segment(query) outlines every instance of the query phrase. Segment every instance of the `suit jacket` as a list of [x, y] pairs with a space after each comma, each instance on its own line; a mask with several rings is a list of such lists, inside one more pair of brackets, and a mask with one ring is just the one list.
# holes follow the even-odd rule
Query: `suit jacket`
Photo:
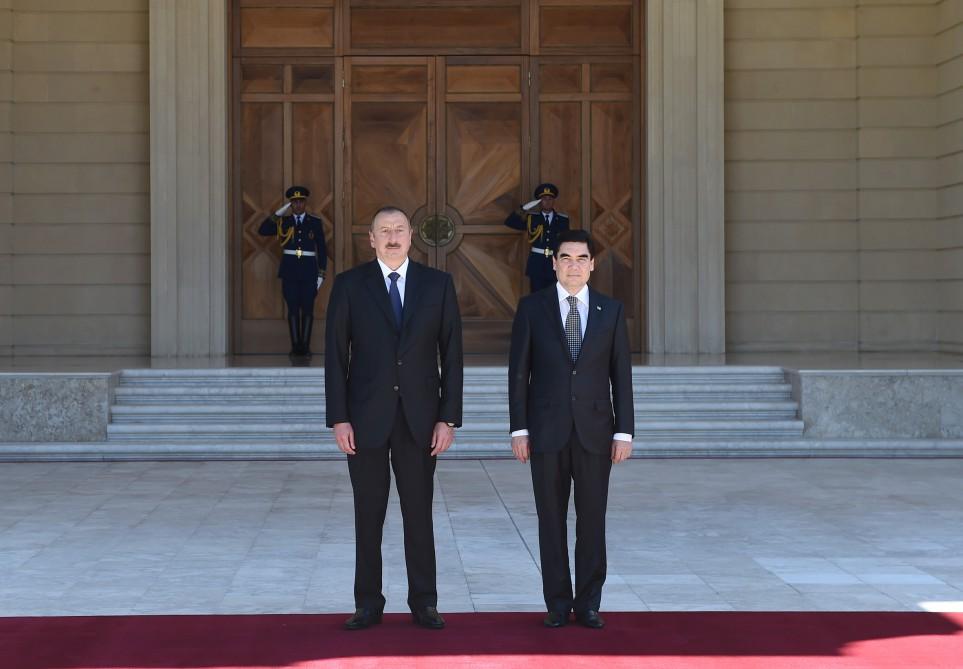
[[609, 453], [614, 433], [634, 433], [634, 418], [630, 348], [623, 307], [621, 303], [590, 288], [587, 324], [578, 360], [573, 363], [566, 342], [555, 284], [521, 299], [513, 322], [509, 368], [509, 400], [511, 431], [528, 429], [530, 437], [530, 446], [534, 452], [550, 452], [565, 448], [573, 428], [586, 450], [598, 453]]
[[[506, 218], [504, 225], [517, 230], [525, 230], [527, 235], [536, 231], [542, 225], [542, 232], [530, 242], [532, 246], [556, 251], [558, 246], [558, 237], [560, 233], [570, 228], [570, 221], [566, 214], [555, 212], [550, 225], [547, 220], [540, 211], [524, 215], [516, 211]], [[552, 257], [529, 253], [526, 263], [526, 275], [531, 277], [543, 275], [555, 275], [552, 265]]]
[[[294, 231], [290, 239], [282, 248], [288, 250], [314, 251], [316, 255], [311, 257], [282, 254], [277, 277], [289, 280], [315, 281], [318, 275], [325, 272], [327, 265], [327, 256], [322, 219], [306, 213], [302, 224], [297, 226], [293, 215], [285, 216], [280, 223], [280, 235], [286, 235], [294, 226]], [[261, 224], [258, 231], [261, 236], [276, 236], [278, 232], [278, 224], [273, 216], [265, 219]]]
[[394, 320], [383, 275], [376, 260], [339, 274], [335, 279], [327, 309], [325, 363], [326, 422], [329, 428], [340, 422], [350, 422], [354, 428], [356, 448], [371, 448], [385, 445], [391, 430], [399, 396], [409, 426], [416, 441], [428, 447], [435, 422], [442, 421], [462, 425], [463, 362], [461, 321], [452, 278], [448, 274], [410, 260], [406, 278], [402, 325], [399, 331]]

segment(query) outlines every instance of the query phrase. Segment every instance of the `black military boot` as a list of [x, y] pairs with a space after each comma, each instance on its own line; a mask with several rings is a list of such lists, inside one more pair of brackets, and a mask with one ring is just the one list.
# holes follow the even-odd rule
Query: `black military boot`
[[299, 339], [299, 329], [298, 318], [296, 314], [289, 313], [288, 318], [289, 332], [291, 343], [291, 350], [289, 354], [291, 356], [301, 355]]
[[301, 335], [300, 340], [302, 354], [309, 357], [312, 356], [312, 352], [310, 348], [313, 325], [313, 315], [306, 314], [301, 317], [301, 327], [300, 331]]

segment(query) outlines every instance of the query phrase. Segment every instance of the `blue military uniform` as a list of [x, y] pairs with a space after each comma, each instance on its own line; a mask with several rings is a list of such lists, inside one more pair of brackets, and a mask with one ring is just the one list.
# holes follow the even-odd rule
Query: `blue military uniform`
[[[326, 274], [327, 256], [322, 220], [306, 212], [299, 217], [291, 214], [282, 217], [270, 216], [263, 221], [258, 231], [261, 236], [275, 236], [282, 248], [282, 253], [278, 276], [282, 281], [282, 293], [288, 309], [288, 318], [293, 354], [310, 355], [310, 342], [313, 323], [313, 310], [318, 288], [318, 279]], [[311, 193], [307, 188], [296, 186], [286, 190], [286, 197], [290, 200], [307, 197]]]
[[[555, 283], [557, 279], [553, 266], [552, 260], [558, 246], [558, 237], [561, 232], [569, 229], [570, 223], [567, 215], [560, 212], [535, 210], [529, 213], [514, 212], [506, 218], [504, 224], [513, 229], [525, 231], [527, 240], [531, 247], [526, 264], [525, 274], [529, 277], [532, 293]], [[536, 199], [546, 195], [558, 197], [558, 188], [552, 184], [546, 183], [538, 186], [534, 193]]]

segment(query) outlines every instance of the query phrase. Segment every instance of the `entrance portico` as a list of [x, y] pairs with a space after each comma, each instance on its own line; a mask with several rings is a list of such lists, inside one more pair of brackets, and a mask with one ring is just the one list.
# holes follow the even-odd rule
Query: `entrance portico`
[[[571, 204], [582, 225], [615, 243], [600, 281], [634, 307], [636, 350], [653, 352], [718, 353], [724, 349], [722, 161], [722, 2], [556, 3], [532, 2], [472, 4], [479, 20], [492, 21], [491, 34], [517, 42], [474, 45], [475, 61], [451, 45], [458, 38], [427, 30], [405, 37], [426, 42], [407, 50], [436, 55], [403, 56], [377, 30], [388, 30], [374, 18], [395, 15], [410, 4], [355, 9], [351, 3], [313, 2], [309, 35], [299, 28], [302, 41], [329, 31], [332, 41], [293, 49], [329, 49], [332, 80], [330, 117], [331, 161], [323, 173], [330, 183], [335, 260], [343, 268], [357, 263], [363, 250], [364, 212], [373, 193], [349, 188], [362, 182], [388, 184], [384, 174], [365, 174], [350, 160], [357, 155], [368, 170], [377, 165], [363, 148], [376, 134], [364, 129], [364, 104], [390, 102], [396, 116], [412, 105], [423, 107], [415, 127], [398, 120], [399, 128], [425, 128], [415, 136], [425, 155], [414, 174], [419, 198], [402, 188], [419, 221], [439, 214], [455, 220], [457, 246], [448, 251], [423, 242], [422, 258], [461, 275], [466, 316], [477, 319], [479, 348], [491, 323], [505, 330], [522, 283], [508, 268], [521, 240], [498, 230], [499, 219], [562, 154], [579, 156], [569, 168]], [[266, 0], [230, 6], [223, 0], [203, 4], [151, 1], [151, 169], [152, 355], [213, 355], [265, 349], [272, 335], [259, 334], [257, 322], [247, 329], [245, 311], [260, 305], [271, 316], [272, 303], [244, 297], [260, 293], [264, 249], [244, 248], [242, 228], [258, 215], [243, 211], [245, 162], [235, 153], [245, 145], [238, 132], [228, 137], [228, 101], [244, 104], [244, 64], [251, 49], [277, 60], [273, 31], [291, 25], [277, 3]], [[486, 152], [493, 146], [519, 158], [509, 183], [493, 182], [494, 169], [458, 182], [479, 146]], [[294, 176], [295, 99], [277, 101], [281, 112], [276, 181]], [[422, 92], [386, 92], [385, 82], [405, 82], [398, 68], [423, 67]], [[435, 20], [458, 31], [459, 21], [443, 17], [442, 3], [415, 9], [414, 26]], [[281, 95], [294, 96], [294, 63], [280, 59]], [[352, 70], [383, 71], [367, 83], [376, 89], [356, 91]], [[585, 80], [571, 92], [548, 93], [571, 73]], [[576, 151], [552, 152], [571, 136], [569, 124], [582, 140]], [[495, 27], [517, 15], [518, 34]], [[364, 95], [415, 96], [412, 100], [364, 99]], [[232, 71], [238, 74], [239, 98], [231, 98]], [[474, 194], [463, 213], [459, 194]], [[486, 89], [518, 83], [513, 92]], [[455, 2], [454, 17], [467, 11]], [[241, 54], [229, 68], [229, 53]], [[532, 71], [536, 94], [527, 86]], [[255, 205], [269, 212], [269, 201]]]

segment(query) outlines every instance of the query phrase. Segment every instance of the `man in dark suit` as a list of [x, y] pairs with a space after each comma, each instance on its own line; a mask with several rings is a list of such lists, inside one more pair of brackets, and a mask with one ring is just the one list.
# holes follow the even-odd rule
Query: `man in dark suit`
[[344, 624], [349, 630], [363, 629], [380, 622], [383, 610], [381, 541], [390, 485], [389, 461], [394, 471], [402, 511], [409, 592], [407, 601], [416, 624], [435, 630], [445, 626], [437, 610], [436, 570], [432, 518], [433, 478], [437, 456], [450, 446], [462, 419], [463, 358], [461, 319], [451, 276], [408, 259], [413, 232], [406, 214], [395, 207], [384, 207], [375, 214], [368, 236], [377, 258], [336, 276], [327, 312], [325, 364], [327, 426], [332, 427], [338, 447], [346, 454], [354, 496], [356, 544], [355, 613]]
[[[605, 518], [611, 464], [622, 462], [631, 455], [634, 420], [630, 350], [623, 305], [586, 285], [594, 266], [592, 239], [584, 230], [562, 232], [554, 264], [558, 283], [521, 299], [513, 323], [509, 369], [509, 397], [512, 446], [515, 457], [522, 462], [530, 461], [539, 527], [539, 542], [544, 596], [548, 614], [543, 623], [548, 627], [564, 627], [573, 609], [579, 624], [598, 629], [605, 625], [598, 613], [606, 573]], [[575, 588], [573, 593], [568, 556], [566, 520], [573, 479], [576, 511]]]
[[559, 234], [569, 229], [569, 219], [566, 214], [555, 211], [555, 201], [559, 194], [558, 188], [552, 183], [543, 183], [538, 186], [533, 194], [535, 199], [507, 217], [503, 224], [513, 229], [525, 231], [527, 243], [531, 245], [530, 252], [527, 259], [525, 275], [529, 277], [532, 293], [555, 284], [556, 276], [553, 267], [553, 257], [557, 247]]
[[317, 293], [324, 280], [327, 264], [327, 257], [322, 220], [306, 212], [306, 201], [310, 194], [309, 190], [302, 186], [293, 186], [284, 193], [289, 202], [276, 211], [274, 216], [266, 218], [259, 227], [259, 234], [263, 236], [276, 236], [282, 250], [278, 276], [282, 281], [282, 293], [287, 306], [291, 347], [290, 355], [311, 355], [310, 345], [313, 326], [313, 310]]

